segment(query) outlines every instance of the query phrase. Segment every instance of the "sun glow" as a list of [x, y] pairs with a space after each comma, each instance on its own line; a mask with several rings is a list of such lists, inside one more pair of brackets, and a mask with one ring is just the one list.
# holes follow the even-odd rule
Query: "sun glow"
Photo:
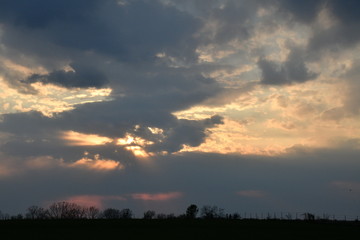
[[118, 138], [117, 141], [117, 145], [129, 145], [136, 144], [134, 145], [144, 146], [153, 144], [153, 142], [151, 141], [147, 141], [147, 140], [140, 137], [134, 136], [130, 134], [125, 134], [127, 135], [123, 138]]
[[119, 145], [125, 146], [125, 149], [132, 152], [136, 157], [145, 158], [152, 156], [152, 153], [147, 153], [144, 149], [145, 146], [153, 144], [155, 144], [151, 141], [147, 141], [147, 140], [140, 137], [134, 136], [130, 134], [125, 134], [127, 135], [123, 138], [118, 138], [116, 144]]
[[138, 146], [128, 146], [126, 147], [125, 148], [125, 149], [132, 152], [135, 156], [139, 157], [144, 158], [148, 157], [152, 155], [151, 153], [147, 153], [142, 147]]
[[61, 133], [61, 138], [67, 141], [69, 145], [76, 146], [88, 146], [103, 145], [107, 143], [109, 143], [113, 141], [113, 139], [107, 137], [101, 136], [94, 134], [86, 134], [73, 131], [67, 131]]

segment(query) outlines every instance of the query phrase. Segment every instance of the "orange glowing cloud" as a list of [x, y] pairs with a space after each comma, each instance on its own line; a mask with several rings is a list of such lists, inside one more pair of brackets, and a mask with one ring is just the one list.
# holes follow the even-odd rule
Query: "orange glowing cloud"
[[103, 204], [102, 205], [103, 197], [101, 196], [82, 195], [80, 196], [73, 196], [66, 199], [65, 201], [68, 202], [74, 203], [80, 205], [80, 206], [89, 207], [93, 206], [98, 208], [102, 208]]
[[95, 170], [103, 171], [116, 170], [123, 169], [124, 167], [121, 163], [110, 159], [100, 159], [100, 156], [97, 154], [94, 159], [88, 158], [89, 157], [84, 157], [81, 159], [69, 165], [71, 167], [77, 167]]
[[61, 166], [66, 166], [66, 163], [64, 163], [63, 159], [58, 159], [54, 158], [51, 156], [41, 156], [37, 157], [31, 158], [26, 162], [26, 164], [29, 168], [38, 169], [47, 169], [56, 167]]
[[86, 207], [91, 207], [93, 206], [99, 208], [103, 208], [104, 204], [104, 201], [113, 200], [125, 201], [126, 200], [124, 197], [120, 196], [112, 196], [92, 195], [78, 195], [76, 196], [72, 196], [68, 198], [67, 197], [64, 201], [78, 204], [78, 205]]
[[68, 141], [68, 144], [74, 146], [88, 146], [103, 145], [107, 143], [109, 143], [113, 141], [112, 139], [107, 137], [101, 136], [94, 134], [86, 134], [73, 131], [64, 131], [66, 132], [62, 132], [60, 137], [64, 140]]
[[170, 192], [168, 193], [157, 193], [153, 194], [149, 193], [139, 193], [131, 194], [131, 197], [136, 200], [151, 201], [165, 201], [180, 198], [183, 194], [180, 192]]
[[66, 168], [79, 168], [92, 170], [103, 171], [120, 170], [125, 168], [120, 162], [114, 160], [108, 159], [102, 159], [99, 154], [94, 155], [94, 159], [86, 156], [86, 153], [84, 157], [72, 163], [68, 163], [61, 159], [57, 159], [50, 156], [43, 156], [29, 159], [26, 163], [27, 167], [34, 169], [46, 169], [59, 167]]
[[15, 169], [9, 168], [9, 167], [4, 165], [0, 165], [0, 178], [3, 177], [7, 177], [12, 175], [16, 172]]

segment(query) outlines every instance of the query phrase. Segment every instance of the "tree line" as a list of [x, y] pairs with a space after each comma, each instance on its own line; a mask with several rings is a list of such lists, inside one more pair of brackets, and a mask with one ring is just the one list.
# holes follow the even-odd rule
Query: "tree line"
[[[0, 219], [5, 220], [13, 219], [14, 220], [29, 219], [33, 220], [38, 219], [38, 220], [55, 219], [131, 219], [135, 216], [131, 209], [127, 208], [122, 209], [108, 208], [101, 210], [95, 206], [87, 207], [70, 202], [63, 201], [53, 203], [46, 208], [34, 205], [27, 208], [25, 214], [19, 214], [10, 216], [9, 214], [3, 214], [0, 210]], [[214, 206], [206, 205], [200, 208], [196, 204], [191, 204], [186, 209], [185, 213], [178, 215], [172, 214], [157, 213], [153, 210], [144, 211], [142, 218], [145, 219], [173, 219], [177, 218], [192, 219], [198, 218], [198, 217], [207, 219], [224, 218], [228, 218], [230, 217], [235, 219], [240, 218], [240, 214], [225, 214], [224, 209]]]
[[[36, 220], [59, 219], [133, 219], [135, 216], [132, 210], [128, 208], [121, 209], [113, 208], [108, 208], [101, 210], [94, 206], [86, 207], [70, 202], [63, 201], [53, 203], [46, 208], [34, 205], [27, 208], [25, 214], [19, 214], [15, 215], [3, 214], [0, 210], [0, 220], [18, 220], [27, 219]], [[224, 209], [217, 206], [205, 205], [200, 208], [196, 204], [191, 204], [186, 209], [184, 213], [179, 215], [172, 214], [157, 213], [153, 210], [148, 210], [144, 212], [141, 218], [144, 219], [193, 219], [197, 218], [206, 219], [242, 219], [242, 216], [238, 213], [229, 214], [225, 213]], [[255, 219], [285, 219], [289, 220], [302, 218], [305, 220], [331, 220], [331, 215], [325, 215], [321, 217], [317, 217], [313, 214], [309, 213], [297, 214], [295, 218], [289, 213], [286, 214], [280, 218], [275, 216], [271, 216], [269, 212], [265, 218], [258, 218], [257, 214], [255, 215]], [[253, 216], [247, 216], [245, 212], [244, 219], [248, 218], [253, 219]], [[357, 216], [355, 220], [359, 220]], [[335, 215], [332, 219], [335, 220]]]

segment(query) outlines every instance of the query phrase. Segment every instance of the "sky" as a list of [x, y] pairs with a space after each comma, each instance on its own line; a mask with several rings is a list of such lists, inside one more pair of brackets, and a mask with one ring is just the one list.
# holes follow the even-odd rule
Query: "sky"
[[0, 0], [0, 211], [12, 214], [23, 212], [31, 205], [45, 206], [58, 201], [70, 201], [84, 206], [130, 208], [139, 218], [146, 209], [164, 213], [182, 214], [190, 204], [219, 206], [227, 212], [290, 212], [356, 216], [360, 215], [360, 34], [360, 2], [356, 0], [308, 0], [300, 1], [278, 0]]

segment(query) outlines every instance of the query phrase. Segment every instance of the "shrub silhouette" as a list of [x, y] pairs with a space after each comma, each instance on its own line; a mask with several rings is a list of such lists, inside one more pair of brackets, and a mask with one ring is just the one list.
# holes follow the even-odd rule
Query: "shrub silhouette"
[[120, 210], [113, 208], [108, 208], [104, 210], [102, 216], [106, 219], [120, 219], [121, 215], [121, 214]]
[[144, 212], [143, 219], [153, 219], [155, 217], [156, 213], [156, 212], [152, 210], [147, 210], [149, 211]]
[[196, 206], [198, 205], [192, 204], [186, 209], [186, 218], [193, 219], [195, 219], [199, 211], [199, 208]]

